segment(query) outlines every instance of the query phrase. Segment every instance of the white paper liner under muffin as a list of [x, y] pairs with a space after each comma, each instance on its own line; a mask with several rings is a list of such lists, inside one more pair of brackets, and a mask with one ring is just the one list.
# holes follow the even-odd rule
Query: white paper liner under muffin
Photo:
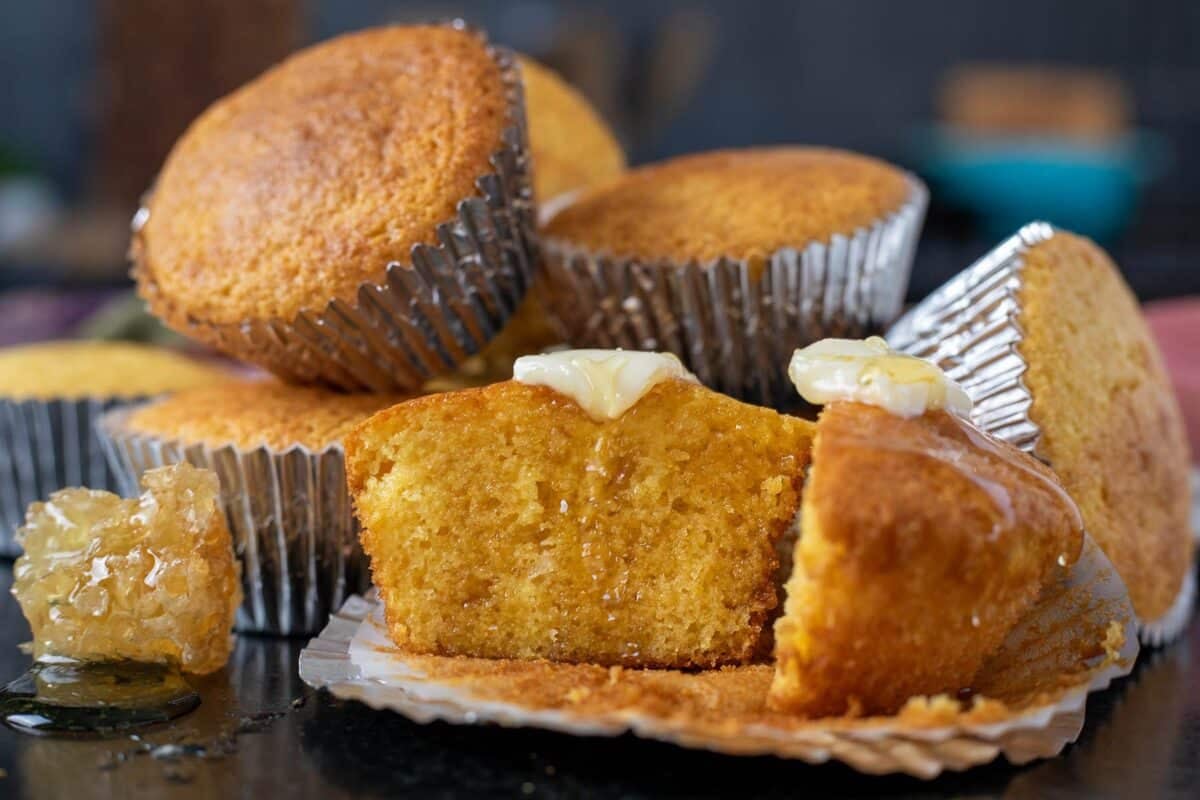
[[[500, 148], [489, 158], [493, 171], [476, 178], [477, 195], [458, 202], [456, 217], [436, 226], [436, 244], [414, 245], [408, 263], [389, 262], [382, 283], [361, 283], [354, 303], [336, 299], [319, 308], [305, 309], [291, 319], [247, 320], [227, 325], [189, 316], [185, 333], [237, 357], [255, 363], [292, 382], [325, 384], [348, 391], [396, 392], [417, 389], [429, 378], [449, 372], [497, 335], [528, 290], [537, 259], [523, 86], [518, 61], [510, 50], [489, 44], [482, 32], [470, 29], [485, 45], [501, 70], [507, 101], [506, 123]], [[171, 307], [140, 260], [145, 250], [139, 236], [151, 212], [144, 204], [133, 219], [133, 274], [153, 313], [161, 314]], [[469, 30], [460, 20], [450, 25]]]
[[[886, 333], [891, 347], [934, 362], [963, 387], [973, 402], [971, 421], [984, 431], [1036, 456], [1041, 430], [1029, 415], [1034, 399], [1023, 378], [1028, 366], [1018, 347], [1025, 336], [1020, 324], [1023, 255], [1031, 248], [1054, 237], [1056, 228], [1046, 222], [1032, 222], [955, 276], [902, 316]], [[1194, 571], [1189, 568], [1169, 609], [1160, 617], [1139, 623], [1142, 642], [1155, 646], [1177, 639], [1188, 623], [1195, 592]]]
[[573, 346], [668, 351], [677, 355], [702, 383], [732, 396], [776, 407], [795, 404], [795, 392], [783, 369], [794, 349], [828, 336], [856, 338], [880, 331], [900, 314], [928, 198], [926, 187], [915, 176], [908, 175], [909, 195], [903, 206], [871, 226], [798, 248], [788, 247], [773, 252], [762, 265], [723, 257], [707, 263], [642, 260], [593, 251], [550, 236], [542, 238], [544, 296], [548, 307]]
[[343, 448], [336, 444], [316, 451], [297, 444], [281, 451], [266, 446], [244, 449], [231, 444], [215, 447], [130, 431], [125, 421], [136, 409], [124, 408], [105, 415], [97, 428], [112, 466], [129, 494], [145, 470], [184, 461], [215, 472], [221, 485], [220, 500], [242, 568], [243, 602], [237, 613], [236, 627], [239, 632], [289, 635], [314, 634], [345, 599], [369, 585], [369, 563], [359, 544], [358, 531], [347, 492]]
[[0, 557], [17, 557], [22, 551], [14, 536], [16, 529], [24, 524], [26, 509], [30, 503], [47, 499], [51, 493], [63, 488], [80, 486], [116, 492], [121, 487], [105, 456], [102, 444], [97, 438], [94, 426], [104, 412], [122, 404], [138, 402], [146, 398], [89, 397], [77, 399], [18, 399], [0, 398], [0, 549]]
[[[703, 672], [606, 668], [596, 666], [410, 655], [400, 651], [389, 641], [378, 601], [353, 597], [300, 655], [300, 675], [307, 684], [379, 709], [391, 709], [421, 724], [432, 721], [544, 728], [574, 735], [616, 736], [624, 733], [734, 755], [772, 755], [820, 764], [834, 759], [866, 773], [905, 773], [924, 778], [985, 763], [1002, 755], [1017, 764], [1058, 754], [1082, 729], [1086, 697], [1130, 672], [1138, 653], [1135, 616], [1123, 583], [1099, 548], [1087, 537], [1079, 561], [1045, 588], [1037, 606], [1017, 625], [977, 678], [979, 692], [1006, 706], [929, 710], [918, 705], [895, 716], [805, 720], [769, 711], [715, 718], [711, 709], [724, 708], [720, 688], [699, 684], [715, 674], [732, 686], [754, 670], [765, 697], [770, 665]], [[595, 675], [597, 671], [611, 682], [629, 681], [657, 688], [656, 702], [640, 705], [615, 699], [602, 711], [579, 712], [568, 697], [542, 705], [522, 699], [522, 687], [559, 676]], [[664, 695], [665, 681], [676, 687]]]

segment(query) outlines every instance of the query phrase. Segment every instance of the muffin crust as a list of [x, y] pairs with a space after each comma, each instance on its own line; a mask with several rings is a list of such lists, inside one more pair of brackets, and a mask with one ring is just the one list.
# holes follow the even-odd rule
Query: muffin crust
[[136, 433], [216, 447], [229, 444], [245, 449], [262, 446], [281, 451], [298, 444], [315, 451], [337, 443], [356, 425], [374, 413], [405, 398], [396, 395], [342, 394], [315, 388], [292, 386], [273, 379], [238, 381], [181, 392], [163, 400], [145, 406], [131, 413], [125, 423], [127, 429]]
[[248, 319], [292, 318], [302, 309], [319, 308], [334, 298], [352, 302], [360, 283], [382, 280], [388, 262], [408, 263], [413, 244], [435, 242], [435, 226], [454, 217], [457, 202], [477, 194], [475, 179], [490, 172], [489, 157], [500, 148], [508, 107], [501, 71], [480, 38], [470, 32], [439, 26], [381, 28], [340, 37], [303, 51], [207, 109], [178, 141], [160, 174], [138, 242], [140, 288], [158, 314], [179, 329], [191, 318], [216, 323], [234, 323]]
[[230, 373], [166, 348], [126, 342], [84, 341], [52, 341], [0, 350], [0, 396], [18, 399], [32, 399], [147, 396], [197, 386], [205, 386], [230, 380]]
[[639, 259], [706, 262], [722, 257], [750, 260], [764, 259], [785, 246], [800, 247], [868, 226], [898, 210], [910, 196], [910, 185], [904, 172], [876, 159], [839, 150], [801, 147], [717, 151], [686, 156], [636, 169], [587, 192], [551, 219], [545, 228], [546, 236], [612, 255]]
[[1153, 621], [1169, 609], [1193, 563], [1193, 542], [1189, 527], [1189, 454], [1184, 424], [1161, 359], [1135, 299], [1107, 254], [1089, 240], [1059, 231], [1049, 240], [1031, 248], [1023, 260], [1020, 323], [1025, 333], [1019, 349], [1029, 367], [1024, 379], [1034, 399], [1029, 417], [1042, 429], [1036, 453], [1049, 462], [1079, 505], [1088, 530], [1123, 577], [1140, 618]]
[[1049, 577], [1077, 559], [1083, 540], [1078, 511], [1051, 471], [1035, 459], [940, 410], [907, 420], [872, 406], [843, 402], [826, 406], [817, 423], [811, 471], [803, 492], [800, 536], [783, 616], [776, 625], [776, 675], [770, 694], [771, 707], [808, 716], [894, 713], [915, 695], [953, 694], [970, 686], [976, 673], [1038, 596]]

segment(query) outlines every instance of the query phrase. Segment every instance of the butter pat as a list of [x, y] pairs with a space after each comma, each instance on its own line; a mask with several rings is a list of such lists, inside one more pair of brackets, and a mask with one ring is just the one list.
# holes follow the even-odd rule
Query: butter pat
[[593, 419], [616, 419], [634, 405], [658, 383], [671, 379], [680, 379], [696, 382], [696, 377], [686, 370], [676, 356], [664, 353], [617, 350], [566, 350], [546, 354], [520, 357], [514, 364], [513, 378], [520, 383], [545, 386], [574, 399]]
[[939, 368], [930, 362], [892, 350], [881, 337], [872, 337], [865, 340], [825, 339], [794, 352], [787, 372], [803, 398], [811, 404], [821, 405], [836, 401], [853, 401], [881, 407], [898, 416], [916, 417], [932, 409], [942, 409], [965, 418], [971, 412], [972, 402], [963, 389]]

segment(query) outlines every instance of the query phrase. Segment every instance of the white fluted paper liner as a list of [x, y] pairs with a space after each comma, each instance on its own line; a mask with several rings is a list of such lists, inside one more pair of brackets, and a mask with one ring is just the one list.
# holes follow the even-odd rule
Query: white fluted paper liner
[[1195, 601], [1196, 589], [1196, 580], [1194, 568], [1186, 573], [1183, 583], [1170, 608], [1159, 618], [1141, 623], [1139, 633], [1141, 640], [1149, 646], [1158, 647], [1166, 645], [1180, 636], [1190, 620]]
[[[1018, 347], [1025, 337], [1019, 322], [1023, 256], [1031, 247], [1051, 239], [1057, 231], [1046, 222], [1032, 222], [948, 281], [900, 318], [886, 333], [891, 347], [934, 362], [963, 387], [973, 402], [971, 421], [980, 429], [1036, 456], [1041, 430], [1030, 416], [1033, 398], [1023, 378], [1028, 366]], [[1140, 622], [1141, 641], [1156, 646], [1176, 639], [1188, 623], [1195, 593], [1195, 577], [1189, 570], [1170, 608], [1159, 618]]]
[[383, 624], [379, 602], [354, 596], [300, 655], [300, 675], [309, 685], [426, 723], [437, 719], [459, 724], [491, 723], [512, 727], [538, 727], [575, 735], [612, 736], [626, 734], [735, 755], [772, 755], [819, 764], [836, 759], [866, 773], [906, 773], [924, 778], [989, 762], [1002, 755], [1015, 764], [1055, 755], [1078, 736], [1083, 724], [1086, 696], [1130, 672], [1138, 652], [1134, 613], [1123, 583], [1098, 547], [1087, 538], [1079, 561], [1044, 592], [1038, 606], [1017, 626], [982, 671], [973, 688], [992, 700], [970, 708], [914, 703], [894, 717], [804, 720], [764, 709], [772, 666], [763, 665], [697, 672], [605, 668], [597, 666], [411, 655], [392, 646]]
[[[500, 67], [509, 101], [501, 148], [489, 159], [493, 171], [476, 179], [477, 195], [460, 201], [456, 217], [436, 227], [437, 244], [413, 246], [409, 264], [388, 263], [383, 282], [361, 284], [354, 303], [336, 299], [321, 307], [300, 312], [294, 319], [249, 320], [235, 324], [222, 324], [190, 317], [186, 333], [236, 357], [253, 362], [294, 383], [321, 383], [350, 391], [398, 392], [419, 388], [427, 379], [451, 371], [498, 334], [530, 286], [536, 257], [523, 84], [514, 53], [488, 43], [488, 50]], [[133, 219], [133, 273], [154, 314], [168, 312], [171, 306], [140, 261], [142, 249], [139, 234], [150, 213], [144, 206]], [[466, 29], [460, 20], [452, 25]]]
[[242, 568], [243, 602], [237, 613], [236, 629], [242, 632], [294, 635], [315, 633], [348, 596], [363, 591], [369, 583], [369, 563], [359, 544], [358, 531], [347, 492], [343, 449], [338, 444], [317, 451], [298, 445], [280, 451], [264, 446], [246, 450], [232, 445], [212, 447], [131, 432], [123, 424], [133, 409], [120, 409], [105, 416], [97, 427], [114, 470], [122, 477], [127, 494], [145, 470], [184, 461], [214, 471], [219, 477], [221, 502]]
[[57, 490], [74, 486], [116, 491], [120, 488], [118, 480], [106, 461], [103, 448], [94, 431], [94, 424], [106, 410], [123, 403], [137, 402], [145, 398], [93, 398], [80, 399], [22, 400], [0, 398], [0, 556], [13, 557], [20, 555], [21, 549], [14, 537], [15, 530], [24, 523], [25, 512], [30, 503], [46, 499]]
[[771, 254], [762, 270], [746, 261], [722, 258], [706, 264], [645, 261], [588, 250], [550, 237], [542, 240], [545, 294], [550, 310], [575, 346], [668, 351], [677, 355], [701, 382], [726, 394], [769, 405], [795, 405], [795, 392], [781, 366], [786, 364], [794, 349], [828, 336], [859, 337], [878, 332], [900, 313], [928, 198], [924, 184], [909, 175], [910, 195], [904, 206], [872, 226], [799, 248], [783, 248]]

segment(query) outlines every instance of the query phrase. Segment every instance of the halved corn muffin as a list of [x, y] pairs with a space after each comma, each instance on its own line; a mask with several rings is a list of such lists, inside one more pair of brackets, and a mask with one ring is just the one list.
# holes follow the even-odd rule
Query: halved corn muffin
[[346, 439], [348, 478], [392, 636], [397, 644], [416, 652], [653, 666], [702, 667], [745, 662], [769, 654], [770, 626], [777, 603], [777, 544], [795, 517], [813, 424], [733, 400], [684, 379], [660, 382], [616, 419], [595, 419], [570, 398], [551, 389], [514, 382], [417, 399], [380, 412]]

